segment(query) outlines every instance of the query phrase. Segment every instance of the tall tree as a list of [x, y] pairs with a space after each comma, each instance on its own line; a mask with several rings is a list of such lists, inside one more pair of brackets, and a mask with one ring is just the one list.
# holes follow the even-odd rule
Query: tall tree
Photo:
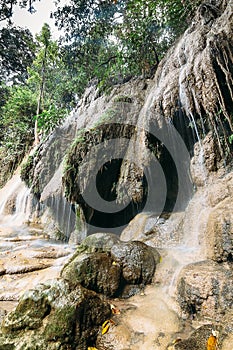
[[56, 125], [57, 125], [66, 114], [68, 109], [72, 108], [72, 102], [75, 98], [75, 94], [73, 92], [73, 82], [68, 69], [63, 61], [61, 52], [58, 43], [51, 39], [51, 33], [48, 24], [44, 24], [40, 34], [36, 36], [38, 46], [35, 59], [32, 64], [28, 69], [29, 78], [27, 82], [30, 89], [37, 94], [37, 107], [35, 113], [35, 127], [34, 132], [36, 145], [39, 141], [39, 133], [46, 134]]
[[37, 36], [37, 39], [42, 46], [41, 49], [41, 67], [39, 89], [38, 99], [37, 106], [35, 121], [34, 136], [35, 140], [35, 144], [39, 144], [38, 123], [38, 118], [40, 113], [42, 101], [43, 101], [44, 88], [45, 84], [46, 74], [47, 61], [48, 51], [51, 44], [51, 33], [48, 24], [44, 24], [41, 31], [40, 35]]

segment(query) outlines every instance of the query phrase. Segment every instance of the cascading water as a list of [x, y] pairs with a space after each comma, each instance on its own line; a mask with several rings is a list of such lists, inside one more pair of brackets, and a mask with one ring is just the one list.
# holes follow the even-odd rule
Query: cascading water
[[[16, 302], [24, 291], [34, 287], [38, 284], [57, 277], [62, 267], [73, 250], [73, 247], [57, 242], [51, 241], [45, 233], [42, 225], [36, 224], [37, 216], [37, 208], [38, 202], [35, 201], [30, 191], [20, 179], [20, 175], [16, 173], [0, 192], [0, 319], [5, 312], [9, 311], [14, 307]], [[63, 215], [69, 220], [69, 213], [64, 211]]]
[[32, 201], [31, 203], [32, 198], [30, 193], [30, 189], [27, 188], [20, 178], [20, 174], [15, 174], [12, 178], [6, 185], [5, 187], [0, 190], [0, 224], [2, 225], [15, 226], [19, 226], [23, 225], [30, 220], [30, 217], [32, 213]]

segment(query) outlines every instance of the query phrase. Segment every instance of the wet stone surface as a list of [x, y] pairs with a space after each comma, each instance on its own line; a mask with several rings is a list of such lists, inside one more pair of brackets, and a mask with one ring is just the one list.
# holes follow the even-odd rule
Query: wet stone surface
[[15, 302], [19, 300], [20, 296], [27, 290], [34, 287], [39, 283], [58, 277], [62, 267], [74, 250], [73, 246], [53, 242], [43, 235], [43, 231], [37, 228], [9, 228], [1, 226], [0, 231], [0, 292], [0, 319], [15, 306]]

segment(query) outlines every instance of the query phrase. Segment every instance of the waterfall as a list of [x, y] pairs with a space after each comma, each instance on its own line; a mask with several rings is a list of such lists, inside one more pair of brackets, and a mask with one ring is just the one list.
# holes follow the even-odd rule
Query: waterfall
[[68, 241], [71, 233], [75, 230], [76, 216], [74, 207], [67, 201], [61, 192], [57, 192], [59, 193], [52, 194], [41, 202], [40, 214], [42, 223], [45, 227], [47, 231], [48, 230], [54, 231], [56, 238]]
[[19, 226], [24, 224], [28, 222], [32, 213], [32, 196], [30, 193], [30, 189], [26, 187], [20, 178], [20, 175], [16, 173], [0, 191], [0, 224], [12, 226]]
[[[18, 170], [16, 173], [0, 191], [0, 225], [6, 227], [17, 227], [18, 230], [19, 227], [29, 223], [37, 223], [39, 219], [42, 225], [52, 238], [54, 231], [62, 233], [61, 239], [69, 240], [71, 232], [75, 230], [75, 221], [76, 217], [74, 208], [71, 204], [67, 202], [61, 191], [56, 192], [56, 191], [49, 193], [48, 197], [38, 202], [38, 201], [31, 192], [31, 189], [26, 186], [20, 177], [20, 173]], [[60, 236], [57, 237], [59, 240]]]

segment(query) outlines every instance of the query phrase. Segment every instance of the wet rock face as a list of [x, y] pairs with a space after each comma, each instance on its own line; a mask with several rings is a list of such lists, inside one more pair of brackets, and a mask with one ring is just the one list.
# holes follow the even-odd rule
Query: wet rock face
[[[182, 340], [176, 344], [172, 347], [169, 348], [169, 350], [200, 350], [209, 349], [208, 347], [207, 349], [207, 344], [208, 340], [212, 333], [212, 329], [211, 325], [206, 325], [201, 327], [196, 330], [190, 335], [188, 339]], [[215, 350], [214, 346], [213, 348], [209, 348]]]
[[233, 262], [233, 215], [232, 204], [231, 200], [226, 200], [221, 206], [212, 211], [209, 217], [206, 233], [206, 241], [207, 247], [209, 244], [209, 249], [207, 249], [207, 256], [211, 259], [220, 263], [223, 262]]
[[195, 144], [194, 149], [194, 155], [191, 162], [191, 172], [193, 181], [196, 186], [201, 186], [205, 185], [207, 178], [211, 173], [216, 171], [219, 165], [218, 163], [221, 158], [220, 151], [217, 143], [212, 132], [209, 132], [204, 139], [201, 146], [199, 142]]
[[16, 309], [5, 318], [1, 327], [0, 347], [6, 349], [19, 349], [23, 350], [42, 349], [72, 349], [77, 348], [81, 350], [86, 350], [88, 346], [92, 344], [97, 336], [98, 328], [110, 315], [110, 309], [108, 304], [102, 301], [96, 293], [87, 290], [79, 286], [71, 290], [67, 283], [62, 280], [56, 280], [51, 283], [40, 285], [35, 289], [27, 292], [21, 299]]
[[222, 265], [209, 261], [204, 261], [193, 264], [187, 265], [181, 272], [178, 283], [178, 301], [182, 309], [183, 310], [190, 315], [194, 316], [198, 315], [201, 316], [210, 317], [214, 319], [223, 317], [233, 306], [233, 275], [231, 265]]
[[62, 273], [62, 277], [70, 283], [68, 284], [75, 285], [80, 284], [84, 287], [109, 296], [114, 296], [120, 284], [121, 270], [119, 265], [113, 265], [113, 260], [108, 254], [104, 253], [92, 253], [88, 254], [84, 253], [79, 255], [69, 264], [63, 269]]
[[140, 291], [140, 287], [144, 286], [152, 282], [156, 266], [155, 258], [152, 249], [145, 244], [137, 241], [126, 243], [120, 242], [117, 236], [112, 234], [108, 235], [97, 233], [86, 238], [78, 249], [76, 253], [68, 264], [63, 269], [61, 276], [73, 287], [80, 283], [84, 287], [106, 295], [110, 297], [122, 295], [126, 297], [136, 294]]
[[155, 262], [154, 257], [149, 247], [145, 244], [141, 242], [137, 241], [126, 243], [120, 243], [113, 246], [111, 250], [111, 253], [113, 260], [122, 266], [122, 274], [125, 281], [129, 284], [143, 284], [145, 285], [151, 282], [155, 271]]
[[233, 209], [232, 205], [233, 187], [233, 177], [231, 172], [229, 174], [219, 179], [212, 184], [208, 188], [208, 192], [206, 197], [207, 201], [210, 211], [208, 215], [207, 224], [204, 230], [203, 234], [204, 238], [205, 254], [207, 258], [215, 261], [219, 263], [225, 262], [229, 262], [229, 263], [233, 261]]

